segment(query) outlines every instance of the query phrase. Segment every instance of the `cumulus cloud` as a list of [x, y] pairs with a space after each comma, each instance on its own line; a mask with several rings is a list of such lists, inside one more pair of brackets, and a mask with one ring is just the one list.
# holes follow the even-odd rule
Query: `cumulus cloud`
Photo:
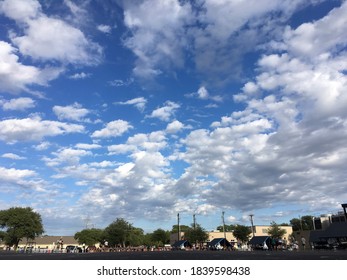
[[108, 33], [107, 34], [111, 33], [112, 28], [110, 27], [112, 26], [106, 25], [98, 25], [97, 28], [98, 30], [104, 33]]
[[143, 1], [140, 3], [125, 2], [124, 21], [126, 26], [131, 32], [131, 36], [127, 37], [124, 42], [125, 46], [132, 50], [137, 57], [136, 65], [133, 70], [135, 75], [142, 78], [151, 79], [162, 73], [161, 67], [167, 68], [171, 66], [180, 67], [184, 66], [184, 58], [181, 50], [183, 45], [187, 43], [186, 39], [184, 26], [190, 22], [191, 9], [189, 3], [181, 4], [175, 0], [167, 1]]
[[343, 49], [347, 46], [347, 41], [345, 37], [345, 25], [347, 24], [347, 20], [345, 16], [347, 12], [347, 5], [344, 1], [341, 6], [330, 11], [328, 15], [321, 19], [315, 22], [304, 23], [294, 30], [287, 28], [284, 37], [285, 43], [289, 52], [299, 56], [307, 58], [309, 57], [315, 59], [317, 56], [324, 55], [327, 51], [333, 55], [338, 51]]
[[31, 117], [33, 118], [17, 119], [9, 119], [0, 121], [0, 140], [9, 143], [14, 143], [20, 141], [39, 141], [46, 137], [50, 137], [70, 133], [80, 133], [84, 132], [84, 127], [80, 125], [71, 124], [60, 122], [44, 120], [38, 117]]
[[197, 98], [203, 100], [211, 100], [217, 102], [221, 102], [223, 101], [223, 97], [219, 95], [217, 95], [211, 96], [205, 86], [201, 86], [197, 91], [189, 94], [184, 95], [189, 98]]
[[146, 99], [143, 97], [139, 97], [137, 98], [131, 99], [124, 102], [118, 102], [114, 104], [125, 105], [132, 105], [136, 107], [140, 112], [143, 112], [147, 103], [147, 99]]
[[[306, 56], [302, 51], [294, 50], [286, 33], [284, 39], [288, 52], [264, 55], [258, 62], [258, 74], [254, 80], [245, 84], [239, 100], [247, 104], [245, 111], [235, 112], [212, 125], [210, 130], [193, 130], [184, 141], [186, 151], [178, 156], [191, 165], [177, 182], [177, 187], [191, 197], [199, 188], [197, 178], [205, 175], [205, 190], [201, 196], [208, 204], [229, 206], [248, 211], [274, 206], [278, 202], [292, 204], [301, 203], [312, 209], [323, 207], [334, 207], [340, 203], [334, 197], [335, 192], [339, 193], [342, 201], [347, 198], [344, 194], [342, 182], [346, 179], [340, 168], [347, 162], [346, 151], [343, 140], [346, 136], [346, 112], [342, 108], [347, 107], [346, 90], [345, 64], [346, 58], [343, 53], [336, 54], [336, 47], [343, 46], [346, 39], [338, 35], [338, 40], [333, 44], [318, 45], [312, 50], [316, 57]], [[333, 20], [337, 22], [344, 16], [345, 3], [339, 8], [334, 10], [325, 17], [313, 23], [311, 27], [314, 37], [319, 37], [323, 30], [330, 30], [328, 24]], [[190, 190], [184, 189], [188, 179], [196, 182]], [[293, 34], [306, 28], [304, 24], [293, 30]], [[333, 189], [334, 194], [326, 192], [326, 188]], [[314, 33], [318, 25], [320, 32]], [[340, 62], [338, 67], [336, 63], [337, 58]], [[303, 43], [307, 39], [301, 38]]]
[[174, 121], [168, 124], [166, 128], [166, 132], [170, 134], [173, 134], [178, 132], [184, 128], [184, 124], [177, 120], [174, 120]]
[[54, 106], [53, 108], [53, 112], [55, 113], [59, 120], [68, 120], [77, 121], [82, 122], [80, 121], [85, 121], [84, 117], [88, 115], [91, 112], [87, 109], [83, 108], [81, 104], [77, 103], [67, 106]]
[[35, 106], [35, 102], [33, 99], [29, 98], [21, 97], [23, 98], [19, 98], [8, 100], [9, 101], [6, 100], [0, 101], [0, 104], [5, 111], [14, 110], [24, 111], [28, 109], [36, 107]]
[[16, 160], [22, 160], [26, 159], [26, 158], [13, 153], [6, 153], [4, 154], [0, 157], [5, 158]]
[[[302, 0], [277, 2], [268, 0], [236, 1], [219, 1], [209, 0], [199, 3], [185, 2], [174, 0], [160, 2], [153, 0], [144, 0], [136, 3], [126, 2], [124, 6], [124, 22], [129, 31], [129, 35], [125, 38], [124, 43], [137, 57], [133, 71], [136, 76], [147, 79], [152, 79], [165, 72], [172, 71], [172, 69], [179, 69], [188, 64], [185, 60], [191, 59], [197, 69], [207, 80], [224, 83], [233, 78], [240, 76], [242, 71], [241, 64], [245, 54], [252, 51], [256, 45], [267, 42], [267, 38], [278, 34], [283, 34], [283, 27], [280, 23], [291, 16], [296, 10], [316, 2], [315, 0], [309, 1]], [[192, 24], [199, 21], [199, 25]], [[189, 52], [189, 56], [184, 54]]]
[[63, 148], [51, 154], [55, 157], [53, 158], [44, 157], [43, 160], [45, 161], [46, 165], [51, 167], [58, 166], [64, 163], [70, 166], [73, 165], [77, 165], [79, 162], [81, 157], [91, 155], [93, 154], [89, 151], [83, 150], [81, 149]]
[[133, 128], [127, 121], [121, 120], [115, 120], [106, 124], [106, 127], [100, 130], [95, 131], [92, 135], [93, 138], [103, 138], [116, 137], [120, 136], [126, 132], [130, 129]]
[[152, 111], [151, 115], [149, 115], [146, 117], [153, 118], [157, 118], [163, 121], [167, 121], [166, 122], [170, 121], [170, 120], [175, 113], [178, 108], [180, 108], [180, 105], [177, 103], [171, 101], [167, 101], [164, 106], [156, 109]]
[[77, 145], [76, 143], [76, 148], [80, 149], [89, 150], [94, 149], [98, 149], [102, 147], [101, 145], [95, 144], [79, 143]]
[[0, 59], [2, 66], [0, 69], [0, 81], [1, 85], [0, 92], [9, 93], [17, 93], [21, 91], [29, 91], [29, 86], [34, 85], [38, 85], [45, 86], [51, 80], [56, 78], [60, 73], [62, 69], [46, 68], [41, 69], [34, 66], [25, 65], [19, 62], [19, 58], [17, 54], [17, 49], [10, 44], [4, 41], [0, 41]]
[[22, 36], [11, 31], [10, 36], [11, 40], [18, 48], [22, 54], [30, 56], [35, 59], [40, 60], [54, 60], [66, 63], [89, 64], [94, 64], [99, 62], [100, 56], [102, 50], [99, 45], [91, 41], [78, 29], [70, 25], [59, 18], [49, 17], [43, 13], [39, 2], [32, 0], [28, 1], [18, 0], [5, 0], [0, 7], [1, 11], [8, 17], [18, 22], [23, 29], [24, 33]]
[[91, 74], [89, 73], [82, 72], [80, 73], [76, 73], [70, 76], [71, 79], [76, 80], [85, 79], [91, 76]]
[[0, 182], [3, 187], [2, 188], [3, 191], [14, 192], [18, 191], [23, 192], [23, 190], [28, 191], [35, 191], [39, 193], [45, 191], [44, 181], [40, 179], [35, 171], [27, 169], [22, 169], [8, 168], [0, 166], [0, 171], [2, 175], [0, 179]]
[[39, 1], [35, 0], [5, 0], [0, 2], [0, 13], [17, 22], [18, 30], [13, 29], [9, 30], [9, 36], [11, 43], [0, 41], [0, 59], [6, 67], [0, 67], [0, 82], [2, 85], [0, 91], [4, 92], [17, 93], [23, 91], [31, 92], [29, 87], [34, 85], [47, 86], [48, 82], [58, 77], [64, 69], [64, 66], [28, 65], [21, 63], [19, 57], [23, 55], [31, 57], [35, 62], [44, 63], [49, 62], [54, 65], [57, 62], [63, 65], [70, 64], [89, 65], [98, 64], [101, 60], [102, 48], [97, 44], [85, 36], [83, 32], [61, 19], [56, 17], [50, 17], [43, 13], [42, 8]]

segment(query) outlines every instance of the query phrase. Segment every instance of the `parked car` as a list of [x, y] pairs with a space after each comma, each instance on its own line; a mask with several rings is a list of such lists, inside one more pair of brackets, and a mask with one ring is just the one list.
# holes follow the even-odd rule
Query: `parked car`
[[66, 247], [66, 252], [69, 253], [82, 253], [82, 248], [74, 245], [69, 245], [67, 246]]

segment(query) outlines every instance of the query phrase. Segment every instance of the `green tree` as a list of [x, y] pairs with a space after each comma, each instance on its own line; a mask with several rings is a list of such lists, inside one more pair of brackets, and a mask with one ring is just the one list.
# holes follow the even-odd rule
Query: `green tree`
[[313, 222], [313, 218], [315, 217], [308, 215], [304, 215], [306, 216], [302, 216], [299, 220], [299, 218], [294, 218], [290, 220], [290, 224], [293, 228], [293, 231], [308, 230], [312, 230], [314, 229]]
[[122, 218], [117, 218], [116, 221], [112, 222], [109, 226], [105, 228], [104, 233], [104, 237], [108, 242], [110, 246], [138, 246], [142, 242], [143, 234], [143, 229], [133, 227], [131, 224]]
[[252, 231], [250, 227], [248, 226], [240, 225], [236, 225], [234, 228], [233, 234], [235, 237], [235, 238], [239, 240], [243, 243], [245, 243], [249, 241], [250, 233], [251, 235]]
[[170, 242], [170, 232], [159, 228], [160, 229], [155, 230], [151, 235], [151, 241], [152, 241], [154, 245], [161, 246]]
[[129, 230], [128, 231], [127, 238], [126, 243], [125, 241], [126, 246], [138, 246], [143, 245], [144, 239], [144, 233], [143, 229], [139, 228], [136, 228], [131, 226]]
[[104, 231], [101, 229], [91, 228], [93, 229], [85, 229], [75, 234], [74, 237], [80, 244], [85, 244], [88, 246], [93, 246], [98, 243], [101, 243], [103, 240]]
[[208, 239], [208, 234], [205, 230], [205, 229], [200, 226], [199, 224], [195, 224], [195, 227], [193, 224], [185, 233], [185, 238], [188, 240], [193, 244], [200, 243], [200, 244], [204, 242]]
[[297, 218], [294, 218], [290, 220], [290, 224], [292, 227], [294, 232], [295, 231], [300, 231], [301, 229], [301, 220]]
[[[225, 225], [225, 227], [224, 227], [226, 232], [232, 232], [234, 230], [235, 226], [236, 225]], [[223, 232], [223, 225], [219, 226], [218, 225], [217, 230], [219, 230], [221, 232]]]
[[[180, 232], [185, 232], [189, 230], [190, 228], [189, 226], [185, 225], [180, 225]], [[178, 227], [177, 225], [173, 225], [171, 232], [172, 233], [177, 233], [178, 231]]]
[[0, 227], [5, 229], [6, 234], [4, 238], [6, 244], [12, 246], [14, 245], [16, 249], [19, 243], [23, 238], [32, 239], [42, 234], [44, 231], [40, 214], [34, 212], [32, 208], [28, 207], [24, 208], [20, 207], [14, 207], [7, 210], [0, 210]]
[[280, 226], [273, 221], [273, 223], [272, 221], [268, 230], [268, 233], [271, 238], [276, 238], [280, 239], [281, 238], [286, 234], [286, 230], [281, 228]]

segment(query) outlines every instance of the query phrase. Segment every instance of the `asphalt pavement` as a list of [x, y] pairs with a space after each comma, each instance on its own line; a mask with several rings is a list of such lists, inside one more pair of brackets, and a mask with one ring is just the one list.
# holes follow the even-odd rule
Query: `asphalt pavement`
[[0, 251], [0, 260], [347, 260], [347, 250], [307, 250], [305, 251], [172, 251], [126, 252], [106, 252], [84, 253], [18, 253], [6, 251]]

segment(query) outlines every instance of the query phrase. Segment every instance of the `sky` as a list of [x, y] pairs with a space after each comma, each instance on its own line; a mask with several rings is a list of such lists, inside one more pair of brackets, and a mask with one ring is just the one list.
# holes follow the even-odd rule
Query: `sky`
[[88, 227], [104, 228], [118, 218], [123, 218], [148, 233], [160, 228], [170, 230], [180, 214], [180, 224], [191, 225], [195, 213], [198, 224], [209, 231], [222, 224], [223, 212], [226, 224], [250, 224], [250, 213], [256, 225], [287, 222], [304, 215], [319, 215], [342, 210], [341, 203], [347, 203], [347, 30], [347, 2], [338, 0], [168, 0], [164, 1], [150, 0], [0, 0], [0, 210], [12, 207], [30, 207], [41, 215], [46, 235], [71, 235]]

